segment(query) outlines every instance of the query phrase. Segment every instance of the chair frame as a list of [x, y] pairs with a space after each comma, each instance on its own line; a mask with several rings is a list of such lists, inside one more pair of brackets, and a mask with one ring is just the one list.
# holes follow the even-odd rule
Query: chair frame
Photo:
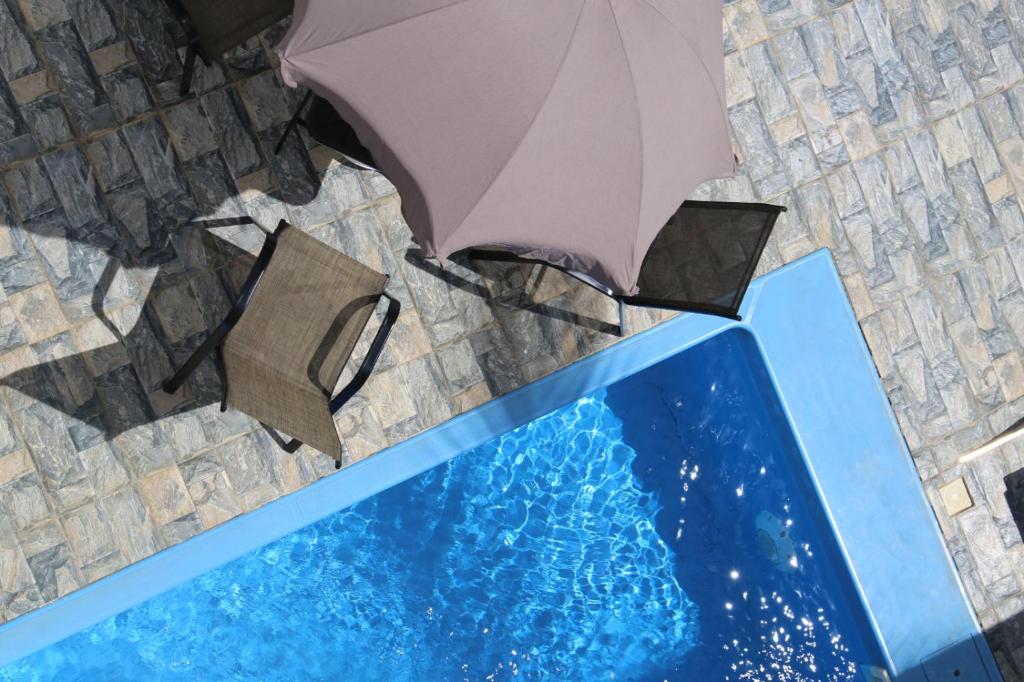
[[[618, 302], [619, 317], [618, 336], [622, 337], [626, 334], [624, 313], [626, 304], [639, 307], [649, 307], [708, 314], [739, 321], [743, 318], [729, 308], [713, 304], [684, 302], [640, 296], [628, 296], [616, 293], [610, 288], [584, 273], [572, 270], [538, 259], [523, 257], [511, 252], [489, 249], [470, 249], [467, 254], [471, 260], [480, 260], [540, 265], [554, 268], [584, 283]], [[708, 201], [688, 201], [684, 204], [710, 208], [728, 208], [735, 205], [735, 202]], [[760, 258], [749, 263], [742, 279], [744, 291], [749, 284]], [[766, 229], [761, 235], [757, 247], [758, 254], [762, 252], [773, 229]], [[786, 211], [786, 207], [778, 207], [782, 212]]]
[[[281, 151], [288, 137], [295, 131], [296, 127], [300, 126], [308, 128], [307, 124], [302, 115], [309, 104], [315, 93], [311, 90], [306, 93], [285, 128], [281, 136], [274, 149], [274, 154], [278, 155]], [[347, 163], [359, 169], [376, 172], [380, 171], [371, 163], [353, 157], [341, 150], [331, 147], [342, 156]]]
[[184, 60], [182, 78], [179, 88], [179, 97], [185, 98], [189, 93], [194, 73], [196, 58], [200, 58], [206, 67], [210, 66], [214, 57], [205, 53], [201, 46], [198, 33], [191, 17], [179, 0], [163, 0], [169, 10], [182, 27], [187, 39], [187, 48]]
[[[247, 308], [275, 252], [279, 235], [290, 225], [282, 219], [273, 233], [268, 231], [250, 217], [242, 222], [256, 225], [267, 234], [266, 240], [246, 281], [238, 298], [220, 325], [212, 332], [174, 375], [163, 384], [162, 389], [169, 394], [176, 393], [188, 378], [208, 356], [215, 353], [215, 363], [222, 382], [221, 412], [226, 411], [229, 386], [222, 351], [224, 341], [232, 329], [238, 322]], [[326, 395], [331, 414], [336, 414], [363, 386], [371, 374], [382, 352], [388, 337], [400, 313], [401, 303], [385, 291], [380, 294], [389, 301], [385, 315], [360, 366], [348, 384], [334, 396]], [[281, 447], [288, 452], [295, 452], [303, 443], [297, 439], [293, 439]], [[336, 460], [336, 466], [340, 469], [340, 462]]]

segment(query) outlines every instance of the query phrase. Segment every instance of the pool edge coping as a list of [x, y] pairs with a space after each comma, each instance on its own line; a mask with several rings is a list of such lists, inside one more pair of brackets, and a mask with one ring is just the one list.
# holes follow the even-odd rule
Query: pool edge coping
[[[909, 464], [917, 487], [906, 490], [927, 513], [926, 526], [915, 528], [915, 534], [938, 542], [945, 561], [931, 572], [952, 573], [958, 592], [962, 638], [942, 644], [953, 647], [965, 638], [977, 644], [983, 664], [992, 679], [1000, 678], [924, 493], [830, 254], [823, 248], [753, 281], [742, 308], [743, 323], [701, 315], [682, 315], [626, 339], [386, 449], [285, 496], [145, 558], [76, 591], [0, 625], [0, 668], [251, 551], [420, 473], [494, 437], [602, 387], [633, 374], [727, 329], [741, 327], [754, 336], [801, 450], [859, 592], [863, 589], [860, 579], [866, 567], [857, 565], [846, 547], [842, 527], [851, 520], [835, 513], [802, 435], [813, 428], [800, 424], [790, 408], [800, 397], [786, 394], [786, 368], [771, 360], [772, 347], [763, 343], [779, 332], [762, 308], [764, 289], [786, 289], [808, 275], [820, 277], [822, 267], [829, 272], [829, 286], [819, 289], [837, 317], [854, 329], [858, 371], [863, 372], [865, 360], [871, 372], [872, 399], [882, 396], [885, 427], [898, 435], [899, 465]], [[902, 679], [925, 679], [913, 676], [905, 654], [898, 661], [886, 646], [886, 633], [880, 630], [868, 597], [860, 593], [893, 670]], [[930, 642], [922, 647], [932, 654], [942, 649]]]

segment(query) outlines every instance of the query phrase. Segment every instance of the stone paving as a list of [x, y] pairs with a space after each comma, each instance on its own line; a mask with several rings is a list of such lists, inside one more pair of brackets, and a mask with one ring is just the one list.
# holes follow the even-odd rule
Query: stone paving
[[[281, 87], [270, 48], [284, 32], [279, 26], [231, 53], [223, 65], [197, 69], [192, 97], [178, 99], [181, 37], [159, 0], [0, 0], [0, 591], [0, 621], [8, 620], [334, 471], [330, 459], [306, 449], [286, 455], [253, 420], [235, 412], [219, 413], [217, 375], [206, 366], [181, 396], [165, 397], [156, 389], [222, 317], [262, 240], [252, 227], [202, 228], [190, 220], [252, 215], [269, 225], [281, 217], [393, 276], [391, 288], [406, 306], [377, 373], [338, 419], [350, 463], [614, 342], [615, 308], [608, 300], [550, 271], [495, 264], [475, 269], [459, 262], [444, 272], [419, 256], [400, 217], [397, 195], [382, 177], [350, 170], [305, 137], [293, 136], [279, 157], [271, 152], [300, 94]], [[707, 183], [694, 198], [771, 201], [789, 206], [762, 260], [762, 273], [825, 245], [831, 249], [960, 573], [1008, 680], [1024, 675], [1024, 543], [1006, 500], [1004, 476], [1024, 467], [1024, 447], [1011, 445], [966, 467], [955, 459], [1024, 415], [1024, 0], [740, 0], [724, 4], [728, 99], [741, 168], [736, 180]], [[952, 518], [946, 517], [936, 490], [963, 475], [976, 505]], [[667, 315], [630, 308], [628, 324], [635, 333]]]

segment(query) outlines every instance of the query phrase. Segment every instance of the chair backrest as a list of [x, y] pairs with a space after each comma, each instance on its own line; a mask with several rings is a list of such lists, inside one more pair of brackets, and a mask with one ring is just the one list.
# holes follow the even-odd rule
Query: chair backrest
[[227, 402], [258, 420], [335, 457], [340, 457], [340, 446], [329, 404], [330, 396], [383, 291], [388, 278], [297, 229], [289, 227], [278, 232], [276, 249], [240, 320], [226, 338], [222, 352], [227, 378]]
[[686, 201], [668, 222], [653, 242], [642, 265], [638, 282], [638, 295], [623, 298], [628, 303], [703, 312], [736, 317], [743, 298], [774, 225], [785, 207], [755, 203]]
[[294, 0], [180, 0], [195, 28], [203, 54], [208, 58], [216, 58], [287, 17], [293, 12]]

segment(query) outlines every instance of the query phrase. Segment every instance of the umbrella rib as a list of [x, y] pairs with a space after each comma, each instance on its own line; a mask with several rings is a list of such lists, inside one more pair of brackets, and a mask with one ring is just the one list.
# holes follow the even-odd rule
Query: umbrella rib
[[[409, 16], [377, 26], [360, 31], [346, 36], [340, 40], [345, 41], [391, 27], [405, 22], [410, 21], [426, 16], [430, 14], [448, 9], [456, 5], [463, 4], [471, 0], [454, 0], [447, 4]], [[334, 43], [333, 42], [312, 46], [288, 57], [295, 57], [310, 53]]]
[[[683, 32], [676, 23], [650, 0], [640, 0], [645, 4], [661, 16], [665, 21], [680, 37], [682, 41], [691, 51], [699, 62], [706, 77], [712, 86], [721, 109], [725, 111], [726, 107], [711, 75], [708, 67], [698, 51], [692, 45], [689, 39]], [[725, 116], [727, 124], [729, 116]]]
[[[531, 131], [534, 125], [547, 103], [561, 75], [565, 63], [575, 41], [587, 0], [581, 0], [579, 12], [573, 30], [554, 76], [542, 102], [541, 102], [515, 147], [511, 152], [480, 194], [477, 199], [452, 231], [447, 235], [445, 242], [449, 241], [474, 212], [520, 149], [524, 141]], [[442, 245], [436, 245], [438, 253], [442, 251]]]
[[[640, 155], [640, 178], [636, 216], [636, 233], [640, 232], [640, 219], [642, 214], [645, 160], [643, 125], [643, 120], [635, 76], [612, 0], [606, 0], [614, 21], [616, 30], [629, 73], [637, 119], [637, 132]], [[629, 262], [636, 268], [637, 264], [634, 262], [636, 257], [636, 243], [634, 239]]]

